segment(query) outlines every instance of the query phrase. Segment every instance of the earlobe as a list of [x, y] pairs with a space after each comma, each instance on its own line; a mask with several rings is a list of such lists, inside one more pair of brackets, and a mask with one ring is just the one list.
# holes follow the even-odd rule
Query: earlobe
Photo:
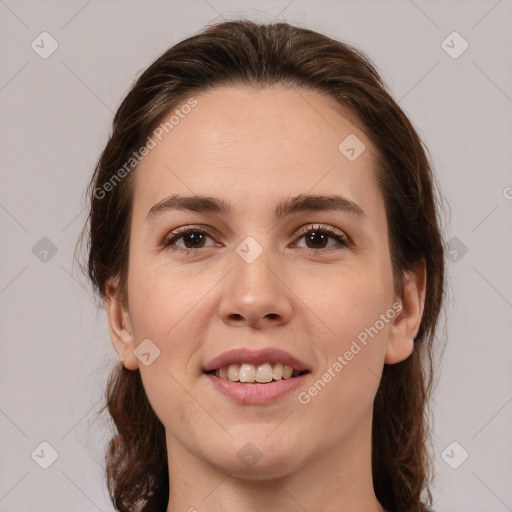
[[401, 308], [391, 324], [384, 362], [387, 364], [395, 364], [408, 358], [412, 353], [414, 349], [414, 340], [419, 330], [424, 309], [426, 282], [426, 267], [424, 262], [421, 262], [413, 272], [407, 272], [404, 276], [404, 283], [403, 292], [400, 298], [401, 304]]
[[398, 344], [396, 338], [393, 343], [388, 342], [384, 363], [390, 365], [395, 364], [404, 360], [408, 358], [412, 353], [414, 349], [414, 341], [412, 338], [410, 339], [403, 338]]
[[106, 308], [110, 337], [115, 350], [124, 367], [130, 370], [134, 370], [139, 367], [138, 360], [134, 355], [134, 336], [129, 312], [127, 308], [123, 303], [119, 290], [119, 282], [118, 278], [112, 278], [107, 281], [106, 290]]

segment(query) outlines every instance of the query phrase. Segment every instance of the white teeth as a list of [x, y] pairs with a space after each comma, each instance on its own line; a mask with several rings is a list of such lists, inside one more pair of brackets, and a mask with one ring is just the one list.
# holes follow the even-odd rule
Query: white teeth
[[217, 377], [235, 382], [250, 383], [256, 382], [261, 383], [266, 383], [283, 379], [290, 379], [294, 373], [293, 368], [279, 363], [272, 364], [270, 363], [264, 363], [257, 366], [246, 363], [241, 364], [233, 364], [217, 369], [215, 373]]
[[282, 378], [283, 374], [283, 365], [280, 363], [278, 363], [274, 365], [273, 372], [273, 377], [275, 380], [279, 380]]
[[239, 378], [240, 382], [254, 382], [255, 380], [256, 374], [256, 370], [253, 364], [242, 364], [240, 367]]
[[283, 371], [283, 377], [284, 379], [288, 379], [292, 377], [293, 372], [293, 368], [292, 368], [288, 366], [284, 366]]
[[273, 377], [273, 374], [272, 367], [269, 363], [265, 363], [260, 365], [259, 365], [257, 369], [255, 379], [257, 382], [264, 383], [271, 382]]
[[231, 381], [238, 381], [239, 377], [240, 365], [232, 364], [230, 364], [228, 370], [228, 379]]

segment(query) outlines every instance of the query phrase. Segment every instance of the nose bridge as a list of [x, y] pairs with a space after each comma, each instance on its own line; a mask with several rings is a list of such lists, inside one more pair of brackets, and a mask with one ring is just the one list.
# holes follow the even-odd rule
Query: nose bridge
[[226, 280], [219, 308], [219, 313], [225, 323], [255, 327], [262, 326], [269, 322], [276, 324], [284, 323], [290, 320], [292, 312], [292, 294], [282, 281], [280, 274], [281, 265], [278, 258], [270, 247], [263, 247], [254, 237], [247, 237], [236, 248], [233, 258], [233, 269]]

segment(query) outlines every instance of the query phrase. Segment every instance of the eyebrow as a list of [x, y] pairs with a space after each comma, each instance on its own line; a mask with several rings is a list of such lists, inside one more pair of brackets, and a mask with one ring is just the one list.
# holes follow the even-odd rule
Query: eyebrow
[[[279, 220], [286, 216], [301, 212], [314, 211], [342, 211], [354, 215], [358, 218], [366, 221], [367, 217], [363, 209], [354, 202], [340, 195], [302, 195], [284, 199], [278, 204], [275, 210], [275, 217]], [[221, 199], [212, 197], [195, 195], [191, 196], [172, 195], [162, 200], [153, 206], [149, 211], [147, 215], [147, 221], [161, 213], [173, 210], [183, 210], [199, 212], [204, 212], [225, 215], [230, 212], [230, 205]]]

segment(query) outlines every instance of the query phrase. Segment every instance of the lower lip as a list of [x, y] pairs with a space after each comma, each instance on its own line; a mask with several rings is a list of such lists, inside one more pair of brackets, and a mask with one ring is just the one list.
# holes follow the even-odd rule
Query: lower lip
[[223, 395], [237, 402], [247, 404], [264, 404], [277, 399], [293, 391], [303, 383], [308, 374], [306, 373], [290, 379], [283, 379], [266, 383], [247, 383], [233, 382], [229, 380], [220, 378], [211, 374], [205, 374], [209, 379], [213, 386]]

